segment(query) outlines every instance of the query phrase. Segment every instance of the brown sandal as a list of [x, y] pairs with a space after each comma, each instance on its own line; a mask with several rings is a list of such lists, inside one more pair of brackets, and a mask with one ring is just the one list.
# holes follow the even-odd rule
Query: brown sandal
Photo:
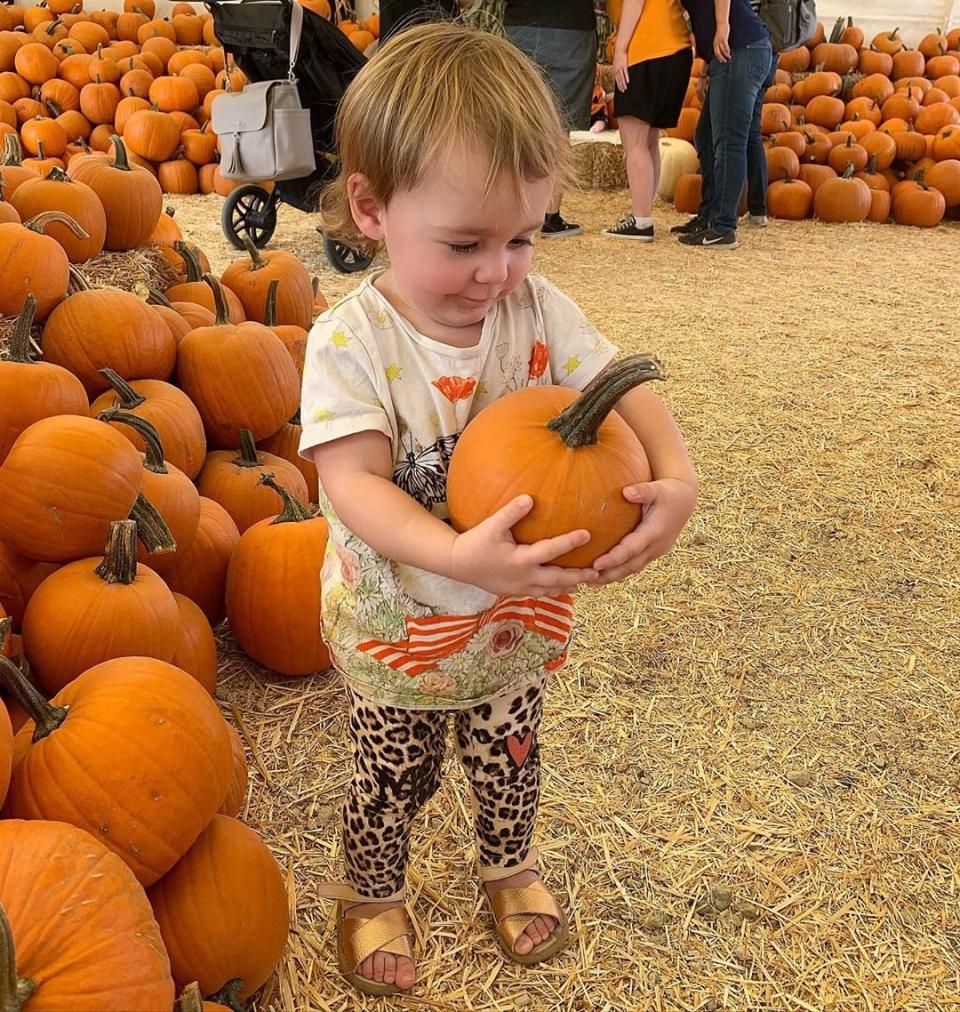
[[[522, 887], [506, 888], [491, 896], [486, 889], [481, 889], [492, 911], [499, 941], [507, 959], [522, 965], [534, 965], [552, 957], [564, 948], [568, 940], [569, 932], [566, 915], [544, 884], [539, 880]], [[516, 953], [514, 945], [537, 915], [553, 917], [558, 923], [550, 937], [526, 954]], [[519, 865], [508, 869], [478, 867], [481, 883], [501, 880], [527, 870], [535, 870], [539, 857], [537, 849], [532, 847], [527, 859]]]
[[414, 960], [412, 944], [414, 932], [406, 910], [400, 907], [389, 909], [370, 918], [350, 914], [355, 905], [367, 903], [398, 902], [404, 900], [404, 889], [388, 897], [375, 899], [359, 896], [347, 883], [325, 883], [320, 886], [319, 896], [337, 901], [337, 952], [340, 972], [351, 985], [364, 994], [378, 997], [411, 992], [394, 984], [382, 983], [368, 979], [357, 972], [358, 967], [378, 950]]

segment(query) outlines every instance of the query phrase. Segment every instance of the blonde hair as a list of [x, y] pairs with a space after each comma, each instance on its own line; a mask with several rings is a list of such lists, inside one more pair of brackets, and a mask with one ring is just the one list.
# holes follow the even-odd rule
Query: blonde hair
[[376, 253], [379, 243], [360, 233], [352, 217], [347, 196], [346, 180], [356, 172], [368, 178], [371, 195], [385, 205], [395, 193], [416, 187], [428, 165], [458, 142], [480, 146], [489, 155], [488, 189], [506, 170], [519, 180], [555, 179], [565, 183], [569, 174], [569, 142], [551, 91], [535, 65], [505, 39], [451, 22], [415, 26], [396, 35], [374, 55], [349, 86], [337, 112], [336, 133], [340, 169], [338, 177], [323, 191], [320, 203], [325, 231], [335, 238], [366, 253]]

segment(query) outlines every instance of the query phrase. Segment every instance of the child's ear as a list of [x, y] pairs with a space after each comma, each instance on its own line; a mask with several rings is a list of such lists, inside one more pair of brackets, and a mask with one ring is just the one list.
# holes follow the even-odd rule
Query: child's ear
[[383, 207], [373, 195], [367, 177], [360, 173], [353, 173], [348, 177], [346, 189], [352, 217], [356, 225], [362, 234], [373, 240], [382, 241], [385, 236], [381, 220]]

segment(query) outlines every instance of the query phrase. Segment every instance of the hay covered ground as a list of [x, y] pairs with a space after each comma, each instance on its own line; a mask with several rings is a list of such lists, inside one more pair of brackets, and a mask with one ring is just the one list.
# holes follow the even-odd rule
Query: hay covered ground
[[[568, 292], [624, 351], [657, 351], [670, 374], [662, 390], [686, 434], [703, 483], [699, 508], [673, 554], [630, 582], [581, 595], [573, 662], [552, 684], [542, 740], [545, 774], [539, 838], [547, 875], [572, 912], [575, 941], [553, 964], [528, 972], [501, 959], [474, 882], [461, 774], [454, 766], [416, 833], [410, 879], [423, 978], [413, 998], [382, 1002], [353, 995], [335, 971], [330, 908], [316, 900], [317, 882], [338, 873], [338, 810], [348, 773], [341, 693], [326, 675], [284, 682], [263, 674], [226, 643], [220, 693], [227, 712], [240, 719], [252, 756], [247, 820], [266, 835], [288, 875], [293, 929], [288, 957], [258, 1006], [270, 1012], [370, 1008], [513, 1010], [944, 1010], [960, 1008], [960, 701], [960, 409], [957, 304], [960, 225], [924, 231], [894, 227], [772, 223], [766, 231], [741, 229], [741, 251], [714, 255], [681, 247], [664, 234], [652, 247], [605, 240], [596, 233], [627, 208], [624, 193], [571, 194], [564, 208], [589, 231], [584, 238], [539, 244], [535, 265]], [[332, 299], [357, 283], [326, 268], [312, 218], [283, 208], [276, 242], [304, 256]], [[178, 220], [220, 269], [232, 255], [220, 237], [216, 197], [178, 201]], [[658, 225], [680, 220], [671, 209], [658, 209]]]

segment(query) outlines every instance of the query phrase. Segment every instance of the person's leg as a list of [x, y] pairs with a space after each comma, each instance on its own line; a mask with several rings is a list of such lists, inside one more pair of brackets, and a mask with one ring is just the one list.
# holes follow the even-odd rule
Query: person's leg
[[695, 134], [695, 143], [700, 161], [701, 181], [701, 203], [696, 216], [706, 223], [710, 222], [714, 197], [714, 147], [712, 113], [712, 105], [713, 83], [711, 82], [704, 99]]
[[619, 117], [619, 128], [625, 155], [628, 180], [631, 198], [631, 209], [635, 218], [648, 219], [651, 215], [655, 192], [655, 167], [652, 160], [649, 142], [650, 135], [658, 133], [645, 122], [633, 116]]
[[[349, 735], [353, 750], [354, 772], [345, 800], [343, 818], [343, 847], [347, 883], [358, 895], [372, 900], [349, 907], [350, 914], [368, 919], [402, 903], [396, 900], [375, 901], [398, 894], [404, 887], [411, 826], [418, 812], [437, 790], [444, 751], [446, 716], [443, 711], [415, 711], [383, 706], [366, 699], [347, 689], [350, 710]], [[409, 959], [381, 951], [365, 960], [356, 971], [363, 977], [408, 989], [415, 981], [415, 968]]]
[[[506, 888], [521, 888], [538, 880], [538, 871], [529, 867], [540, 789], [540, 762], [538, 732], [542, 714], [545, 676], [541, 676], [536, 682], [501, 695], [487, 703], [458, 713], [455, 720], [457, 751], [469, 782], [474, 816], [478, 859], [481, 869], [497, 877], [496, 881], [486, 880], [485, 887], [491, 896]], [[548, 939], [558, 926], [555, 917], [536, 916], [515, 944], [515, 951], [523, 956]], [[509, 869], [526, 866], [526, 870], [511, 874]]]
[[747, 154], [747, 195], [748, 211], [752, 222], [756, 224], [766, 223], [766, 199], [768, 183], [768, 175], [766, 153], [760, 128], [762, 111], [766, 90], [774, 82], [777, 63], [776, 55], [771, 53], [771, 61], [767, 76], [757, 95], [750, 132]]
[[651, 126], [648, 131], [647, 140], [647, 144], [652, 170], [652, 185], [651, 212], [659, 186], [661, 174], [660, 135], [661, 132], [659, 128]]

